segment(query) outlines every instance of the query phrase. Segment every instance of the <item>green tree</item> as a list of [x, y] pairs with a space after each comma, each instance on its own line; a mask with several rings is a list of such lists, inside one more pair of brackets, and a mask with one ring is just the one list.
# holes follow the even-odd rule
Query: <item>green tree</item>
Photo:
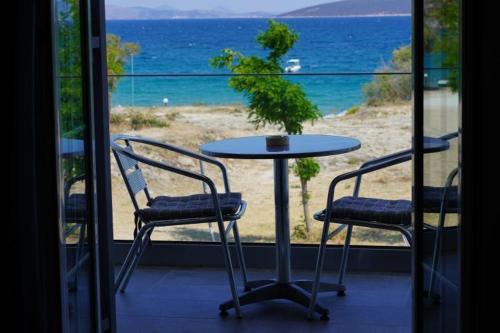
[[116, 91], [120, 77], [111, 75], [120, 75], [124, 74], [125, 70], [124, 68], [127, 61], [133, 56], [140, 52], [139, 44], [127, 42], [123, 44], [119, 36], [112, 34], [107, 34], [107, 66], [109, 78], [108, 77], [109, 107], [111, 108], [112, 93]]
[[[211, 66], [215, 68], [225, 68], [235, 74], [255, 74], [251, 75], [232, 76], [229, 80], [229, 86], [238, 92], [242, 93], [249, 99], [249, 120], [257, 128], [268, 125], [275, 125], [288, 134], [301, 134], [303, 130], [303, 122], [308, 121], [313, 121], [321, 117], [319, 110], [308, 98], [300, 85], [286, 80], [281, 74], [285, 71], [282, 67], [283, 57], [291, 49], [298, 40], [299, 36], [286, 25], [270, 19], [267, 30], [259, 33], [256, 39], [259, 45], [268, 52], [267, 57], [247, 56], [237, 51], [229, 49], [224, 49], [221, 55], [210, 59]], [[319, 164], [313, 159], [301, 159], [296, 161], [294, 172], [300, 178], [302, 187], [302, 200], [304, 208], [304, 216], [308, 231], [312, 230], [308, 209], [308, 203], [310, 195], [307, 189], [307, 182], [319, 173]]]
[[[64, 137], [83, 138], [83, 113], [81, 109], [82, 104], [81, 59], [81, 51], [80, 10], [78, 0], [64, 0], [65, 10], [58, 10], [58, 41], [59, 45], [58, 49], [59, 71], [61, 79], [60, 81], [61, 97], [60, 105], [61, 109], [61, 129]], [[126, 42], [122, 43], [121, 38], [113, 34], [107, 34], [107, 61], [108, 75], [120, 75], [125, 73], [125, 65], [129, 58], [139, 53], [140, 49], [139, 44]], [[108, 82], [109, 99], [111, 102], [111, 94], [116, 90], [120, 77], [110, 76]]]
[[295, 175], [300, 178], [301, 186], [301, 193], [303, 209], [304, 216], [304, 220], [306, 225], [306, 229], [308, 234], [312, 231], [312, 220], [309, 213], [309, 204], [310, 194], [308, 190], [308, 182], [313, 178], [318, 175], [320, 171], [320, 167], [318, 163], [312, 158], [304, 158], [300, 159], [297, 159], [293, 169]]
[[84, 130], [83, 115], [81, 108], [82, 105], [81, 56], [80, 20], [78, 0], [65, 0], [66, 9], [58, 11], [58, 28], [57, 32], [58, 36], [58, 62], [60, 98], [60, 122], [62, 136], [70, 138], [77, 138], [82, 139]]
[[[58, 67], [59, 87], [59, 104], [61, 135], [66, 138], [83, 139], [85, 126], [82, 107], [83, 103], [82, 86], [82, 61], [80, 13], [80, 0], [64, 0], [58, 5], [57, 16]], [[123, 74], [125, 64], [129, 56], [139, 53], [139, 45], [132, 43], [126, 43], [122, 44], [118, 36], [108, 34], [107, 56], [108, 74]], [[68, 178], [84, 173], [84, 159], [66, 159], [63, 161], [65, 177]], [[116, 90], [119, 77], [110, 77], [108, 89], [110, 93]]]
[[[79, 3], [77, 0], [64, 0], [57, 9], [57, 60], [59, 92], [59, 107], [60, 133], [63, 138], [83, 139], [85, 126], [83, 116], [82, 105], [83, 101], [82, 97], [81, 46]], [[63, 170], [63, 176], [65, 180], [85, 173], [85, 162], [83, 158], [66, 158], [62, 160]]]
[[442, 55], [442, 59], [441, 66], [449, 69], [448, 79], [450, 87], [452, 91], [457, 91], [458, 87], [459, 46], [459, 0], [427, 0], [426, 5], [427, 18], [425, 21], [425, 48], [427, 52]]

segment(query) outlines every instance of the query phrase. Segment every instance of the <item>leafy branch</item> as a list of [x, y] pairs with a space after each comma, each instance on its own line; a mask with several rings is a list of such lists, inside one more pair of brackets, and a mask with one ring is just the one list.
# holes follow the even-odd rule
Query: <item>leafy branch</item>
[[[210, 64], [213, 68], [226, 69], [235, 74], [251, 74], [253, 75], [234, 76], [229, 79], [229, 86], [236, 91], [242, 93], [248, 99], [249, 109], [248, 114], [249, 120], [257, 129], [272, 124], [288, 134], [302, 134], [304, 121], [313, 121], [321, 118], [321, 114], [317, 106], [310, 101], [300, 85], [287, 80], [281, 75], [284, 71], [281, 65], [283, 58], [299, 39], [299, 35], [284, 24], [270, 19], [267, 30], [259, 33], [256, 38], [257, 43], [264, 49], [269, 51], [267, 57], [247, 56], [237, 51], [229, 49], [223, 49], [220, 55], [210, 59]], [[312, 158], [295, 160], [294, 172], [301, 180], [304, 215], [308, 233], [311, 229], [311, 224], [308, 206], [310, 195], [307, 188], [307, 183], [319, 173], [320, 165]]]

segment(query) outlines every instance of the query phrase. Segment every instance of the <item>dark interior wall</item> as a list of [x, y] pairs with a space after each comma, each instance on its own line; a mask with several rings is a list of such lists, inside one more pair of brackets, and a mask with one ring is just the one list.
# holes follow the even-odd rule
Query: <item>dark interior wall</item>
[[11, 52], [4, 50], [12, 58], [6, 63], [12, 77], [6, 84], [11, 92], [7, 98], [13, 100], [12, 107], [4, 110], [9, 120], [3, 126], [8, 130], [13, 129], [6, 146], [13, 152], [3, 157], [9, 168], [9, 188], [5, 192], [11, 201], [8, 206], [9, 218], [4, 221], [9, 227], [9, 240], [8, 251], [9, 265], [6, 271], [11, 283], [7, 289], [12, 304], [20, 304], [15, 307], [10, 307], [17, 320], [9, 318], [9, 322], [15, 323], [17, 332], [61, 332], [61, 304], [59, 258], [57, 190], [56, 178], [54, 103], [52, 87], [52, 62], [50, 16], [50, 0], [18, 0], [11, 3], [14, 7], [13, 31], [9, 34], [13, 39], [9, 46]]
[[[12, 107], [5, 110], [8, 120], [4, 123], [8, 130], [13, 129], [8, 141], [9, 152], [4, 158], [8, 165], [8, 203], [9, 218], [5, 221], [9, 229], [9, 263], [7, 273], [12, 288], [8, 288], [9, 303], [20, 305], [11, 309], [16, 318], [17, 332], [60, 332], [63, 328], [63, 314], [67, 307], [62, 305], [63, 289], [67, 286], [61, 278], [60, 258], [64, 258], [61, 245], [57, 166], [57, 118], [54, 91], [53, 41], [52, 12], [53, 0], [18, 0], [13, 3], [13, 18], [8, 35], [11, 39], [4, 46], [4, 53], [10, 57], [5, 63], [9, 73], [7, 81], [8, 99], [13, 100]], [[82, 1], [82, 40], [90, 42], [82, 45], [85, 55], [85, 77], [88, 82], [85, 107], [87, 126], [92, 142], [98, 142], [92, 148], [95, 167], [92, 173], [98, 188], [96, 192], [98, 231], [98, 250], [100, 257], [100, 290], [102, 329], [115, 332], [113, 281], [113, 267], [108, 260], [112, 243], [110, 182], [109, 173], [109, 141], [107, 103], [107, 85], [105, 51], [104, 0], [87, 1]]]
[[[9, 304], [16, 305], [9, 308], [16, 317], [8, 320], [15, 323], [17, 332], [61, 332], [61, 299], [59, 267], [57, 185], [55, 151], [54, 104], [52, 88], [52, 65], [50, 19], [50, 0], [17, 0], [12, 2], [14, 11], [9, 13], [14, 19], [8, 34], [11, 39], [5, 46], [4, 53], [8, 55], [7, 70], [10, 76], [7, 80], [7, 102], [13, 100], [12, 106], [4, 111], [8, 118], [4, 125], [7, 131], [13, 129], [6, 143], [9, 153], [3, 158], [8, 167], [8, 187], [4, 192], [8, 197], [7, 207], [9, 217], [3, 221], [8, 227], [8, 265], [3, 273], [9, 277], [8, 292]], [[495, 202], [496, 196], [488, 192], [488, 188], [496, 185], [498, 164], [496, 160], [499, 140], [493, 127], [498, 126], [494, 119], [500, 110], [498, 105], [499, 77], [498, 28], [490, 27], [497, 19], [498, 11], [492, 10], [490, 2], [463, 0], [462, 20], [463, 24], [463, 69], [462, 92], [463, 114], [462, 125], [463, 137], [470, 138], [462, 142], [463, 227], [462, 234], [464, 248], [462, 262], [463, 284], [462, 307], [463, 332], [483, 332], [482, 327], [497, 318], [489, 315], [491, 296], [495, 291], [494, 272], [498, 256], [497, 241], [493, 230], [498, 221]]]
[[500, 55], [498, 44], [498, 11], [492, 9], [492, 3], [485, 1], [462, 0], [462, 66], [463, 72], [461, 85], [462, 93], [462, 167], [461, 171], [462, 191], [461, 199], [463, 203], [461, 239], [462, 243], [461, 271], [462, 277], [461, 312], [462, 332], [486, 332], [497, 325], [496, 307], [491, 305], [497, 292], [495, 287], [498, 283], [496, 270], [498, 261], [498, 233], [493, 231], [498, 228], [499, 219], [497, 206], [498, 166], [498, 114], [500, 110], [498, 98], [500, 71], [499, 67]]

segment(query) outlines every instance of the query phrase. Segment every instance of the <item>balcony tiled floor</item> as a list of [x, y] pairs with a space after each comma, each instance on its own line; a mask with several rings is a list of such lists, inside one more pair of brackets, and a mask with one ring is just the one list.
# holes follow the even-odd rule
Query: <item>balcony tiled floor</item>
[[[243, 319], [237, 321], [232, 310], [227, 318], [220, 318], [218, 314], [218, 305], [229, 298], [230, 294], [225, 271], [221, 269], [197, 269], [154, 267], [139, 267], [133, 275], [126, 293], [118, 293], [116, 299], [119, 332], [196, 332], [200, 333], [223, 332], [253, 333], [282, 332], [288, 333], [295, 332], [364, 332], [375, 333], [380, 332], [397, 333], [410, 331], [411, 305], [410, 279], [409, 275], [393, 274], [348, 274], [346, 280], [348, 290], [346, 297], [338, 297], [332, 293], [323, 294], [320, 299], [331, 310], [331, 320], [326, 322], [318, 320], [308, 321], [304, 308], [286, 301], [271, 301], [242, 307]], [[250, 270], [249, 274], [251, 279], [269, 278], [273, 276], [274, 271]], [[313, 272], [299, 271], [294, 273], [294, 278], [311, 278]], [[324, 280], [333, 279], [332, 274], [324, 274]]]

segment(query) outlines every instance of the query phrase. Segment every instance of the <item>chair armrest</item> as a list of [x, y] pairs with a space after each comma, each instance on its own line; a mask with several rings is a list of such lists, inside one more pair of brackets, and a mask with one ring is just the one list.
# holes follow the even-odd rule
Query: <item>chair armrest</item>
[[86, 175], [85, 174], [81, 174], [77, 176], [71, 178], [67, 181], [66, 182], [64, 186], [64, 198], [68, 198], [71, 190], [71, 188], [75, 183], [80, 181], [85, 180]]
[[457, 132], [459, 131], [454, 131], [456, 132], [452, 132], [444, 135], [440, 137], [442, 139], [448, 141], [454, 138], [457, 138], [459, 133]]
[[331, 219], [333, 203], [334, 194], [336, 186], [342, 181], [357, 177], [359, 178], [363, 175], [369, 173], [408, 161], [411, 159], [411, 155], [405, 154], [400, 155], [402, 156], [394, 157], [389, 160], [385, 160], [381, 162], [377, 163], [373, 163], [367, 166], [361, 167], [359, 169], [342, 174], [334, 178], [330, 184], [327, 199], [327, 214], [326, 218]]
[[[371, 165], [380, 163], [385, 162], [389, 162], [395, 159], [399, 159], [402, 156], [408, 156], [408, 160], [411, 160], [412, 149], [408, 149], [381, 157], [368, 161], [362, 164], [360, 168], [363, 168]], [[444, 135], [439, 138], [446, 141], [459, 137], [458, 136], [458, 130]], [[362, 178], [360, 174], [356, 180], [355, 188], [354, 186], [353, 196], [358, 196]]]
[[361, 166], [361, 168], [374, 164], [376, 164], [392, 160], [399, 157], [409, 155], [411, 156], [412, 151], [411, 149], [408, 149], [401, 151], [387, 155], [374, 159], [368, 161], [363, 163]]
[[112, 141], [119, 140], [124, 140], [141, 143], [153, 146], [174, 152], [183, 155], [205, 162], [212, 164], [218, 167], [221, 171], [225, 189], [226, 192], [230, 192], [228, 176], [226, 168], [223, 163], [217, 160], [201, 154], [182, 148], [165, 143], [159, 142], [158, 141], [136, 136], [130, 136], [121, 134], [112, 136]]
[[213, 199], [216, 212], [218, 218], [222, 219], [222, 213], [220, 209], [220, 205], [215, 184], [210, 178], [202, 174], [186, 170], [176, 167], [157, 161], [151, 159], [133, 152], [128, 151], [117, 145], [112, 148], [118, 151], [119, 153], [144, 164], [148, 165], [167, 171], [183, 176], [200, 181], [207, 185], [210, 190], [210, 193]]

